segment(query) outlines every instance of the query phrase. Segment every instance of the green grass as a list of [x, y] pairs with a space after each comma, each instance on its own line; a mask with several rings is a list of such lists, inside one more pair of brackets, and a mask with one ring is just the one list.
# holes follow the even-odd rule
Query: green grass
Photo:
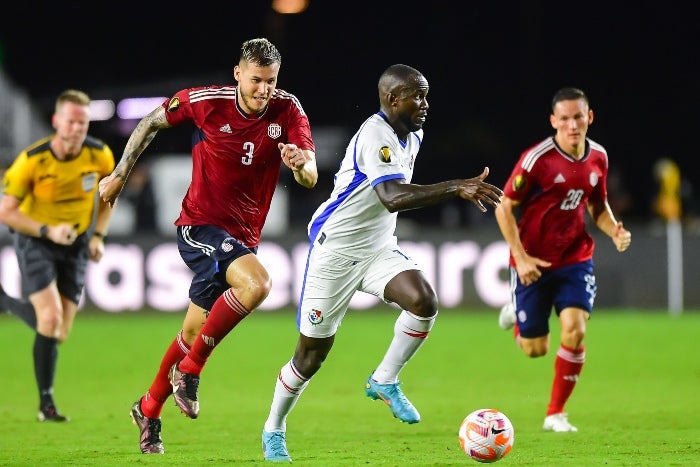
[[[482, 407], [496, 407], [508, 415], [515, 427], [515, 447], [499, 466], [629, 466], [652, 465], [681, 466], [700, 465], [700, 361], [695, 343], [700, 335], [700, 313], [696, 310], [674, 318], [663, 312], [597, 309], [588, 326], [586, 365], [567, 409], [579, 433], [543, 433], [541, 428], [551, 383], [554, 352], [537, 360], [528, 359], [516, 348], [510, 333], [497, 328], [497, 312], [443, 310], [426, 344], [401, 374], [405, 392], [422, 414], [421, 424], [400, 424], [382, 403], [365, 398], [363, 387], [365, 379], [383, 355], [391, 335], [395, 313], [387, 309], [349, 312], [339, 332], [332, 352], [288, 419], [287, 443], [295, 465], [333, 466], [340, 465], [477, 465], [458, 449], [457, 428], [465, 414]], [[261, 465], [260, 432], [267, 414], [277, 371], [291, 357], [297, 337], [293, 311], [257, 312], [235, 329], [213, 354], [200, 384], [201, 416], [196, 420], [186, 419], [170, 401], [162, 411], [165, 456], [140, 454], [137, 430], [128, 417], [130, 406], [149, 386], [163, 352], [181, 326], [182, 313], [80, 313], [70, 340], [61, 347], [55, 394], [60, 409], [73, 419], [68, 425], [36, 422], [37, 399], [31, 358], [33, 333], [15, 318], [1, 314], [2, 396], [0, 400], [0, 465], [207, 465], [230, 464]], [[553, 350], [557, 347], [558, 325], [553, 321]]]

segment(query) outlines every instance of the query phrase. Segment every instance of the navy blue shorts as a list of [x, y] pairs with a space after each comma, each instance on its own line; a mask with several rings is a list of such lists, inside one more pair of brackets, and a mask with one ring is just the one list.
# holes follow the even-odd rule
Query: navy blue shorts
[[202, 226], [177, 226], [177, 240], [179, 253], [186, 264], [194, 273], [189, 292], [189, 297], [192, 302], [206, 310], [210, 310], [217, 298], [230, 287], [225, 278], [227, 267], [236, 259], [247, 254], [255, 254], [258, 250], [246, 247], [221, 228], [209, 225]]
[[519, 329], [520, 335], [526, 338], [535, 338], [549, 334], [549, 319], [553, 309], [558, 317], [563, 309], [569, 307], [578, 307], [592, 313], [597, 288], [593, 271], [593, 264], [592, 259], [552, 270], [543, 270], [540, 279], [528, 286], [524, 286], [520, 281], [515, 268], [510, 267], [510, 281]]

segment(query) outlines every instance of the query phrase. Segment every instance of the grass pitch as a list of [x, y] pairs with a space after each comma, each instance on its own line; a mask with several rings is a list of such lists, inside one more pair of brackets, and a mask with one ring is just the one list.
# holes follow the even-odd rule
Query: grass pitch
[[[700, 465], [700, 359], [694, 343], [700, 334], [700, 313], [697, 309], [672, 318], [666, 312], [597, 309], [588, 327], [586, 365], [567, 409], [579, 433], [551, 433], [540, 430], [549, 395], [559, 328], [554, 319], [551, 354], [539, 359], [528, 359], [516, 348], [511, 334], [497, 328], [497, 311], [442, 310], [429, 340], [401, 374], [404, 391], [420, 411], [423, 421], [414, 425], [400, 424], [383, 404], [364, 396], [364, 381], [382, 357], [392, 333], [395, 311], [384, 309], [349, 312], [338, 333], [334, 349], [297, 404], [288, 421], [287, 443], [295, 465], [331, 466], [382, 465], [478, 465], [460, 451], [456, 432], [463, 417], [476, 408], [494, 407], [506, 413], [516, 428], [514, 449], [498, 465], [539, 466], [677, 466]], [[201, 415], [197, 420], [186, 419], [170, 400], [162, 413], [165, 456], [140, 454], [137, 429], [129, 419], [130, 406], [149, 386], [165, 349], [180, 328], [183, 313], [80, 313], [69, 341], [61, 347], [54, 394], [60, 410], [73, 418], [67, 425], [36, 422], [37, 402], [32, 364], [33, 333], [14, 317], [0, 314], [0, 339], [3, 359], [0, 407], [0, 465], [263, 465], [260, 438], [279, 367], [291, 357], [297, 337], [294, 310], [256, 312], [233, 331], [212, 355], [200, 384]]]

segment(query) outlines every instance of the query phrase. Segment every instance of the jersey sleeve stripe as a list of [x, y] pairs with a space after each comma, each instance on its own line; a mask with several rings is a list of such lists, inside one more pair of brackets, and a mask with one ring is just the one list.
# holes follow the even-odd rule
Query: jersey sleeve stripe
[[290, 99], [294, 104], [302, 115], [306, 115], [304, 111], [300, 102], [296, 96], [292, 94], [280, 89], [276, 89], [273, 95], [273, 97], [284, 99]]
[[525, 171], [530, 172], [532, 169], [535, 163], [539, 158], [541, 156], [548, 151], [554, 146], [552, 138], [548, 138], [540, 143], [529, 151], [525, 157], [523, 158], [521, 166]]

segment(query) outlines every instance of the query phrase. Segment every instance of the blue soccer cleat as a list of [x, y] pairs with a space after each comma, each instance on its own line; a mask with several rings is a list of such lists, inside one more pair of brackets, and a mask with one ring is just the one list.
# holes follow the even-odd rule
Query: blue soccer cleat
[[374, 381], [370, 375], [365, 386], [365, 391], [367, 396], [374, 400], [380, 399], [388, 405], [395, 417], [402, 421], [411, 424], [420, 422], [420, 414], [410, 401], [408, 400], [399, 387], [401, 383], [399, 382], [391, 384], [380, 384]]
[[265, 461], [278, 462], [293, 462], [288, 452], [286, 444], [285, 432], [280, 431], [278, 432], [268, 432], [263, 429], [262, 434], [262, 448]]

